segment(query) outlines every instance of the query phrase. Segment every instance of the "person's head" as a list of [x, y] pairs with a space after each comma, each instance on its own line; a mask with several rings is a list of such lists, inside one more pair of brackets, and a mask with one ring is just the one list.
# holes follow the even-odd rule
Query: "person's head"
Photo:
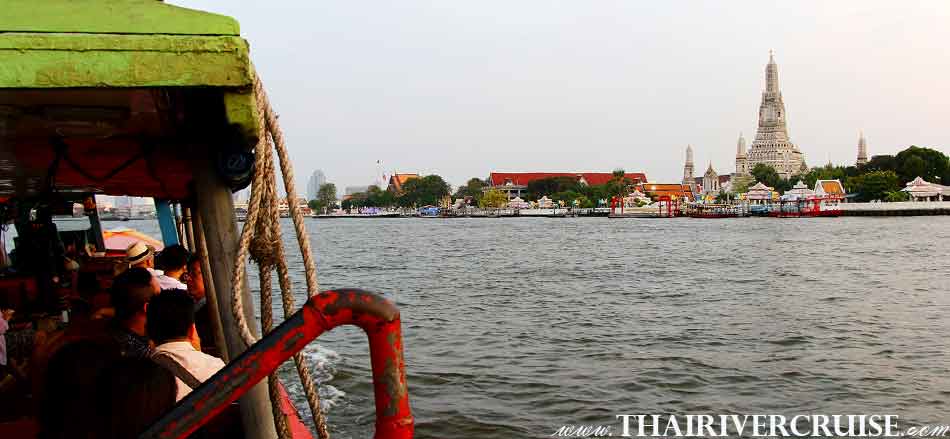
[[96, 408], [99, 413], [99, 439], [124, 439], [136, 437], [175, 405], [177, 388], [174, 375], [166, 369], [149, 359], [126, 357], [117, 361], [100, 374], [97, 381], [98, 388]]
[[157, 281], [147, 269], [134, 266], [115, 277], [111, 291], [111, 300], [115, 311], [116, 319], [120, 322], [127, 324], [136, 321], [145, 322], [147, 304], [160, 290]]
[[101, 372], [120, 359], [119, 347], [110, 339], [86, 339], [68, 343], [57, 350], [47, 364], [44, 383], [40, 399], [39, 419], [41, 432], [40, 437], [44, 439], [77, 438], [89, 438], [95, 431], [95, 394], [97, 390], [97, 378]]
[[205, 290], [201, 260], [200, 256], [196, 254], [193, 254], [188, 263], [188, 274], [183, 282], [187, 285], [189, 293], [197, 300], [205, 297]]
[[140, 241], [138, 241], [127, 247], [126, 254], [126, 261], [130, 267], [135, 267], [154, 268], [154, 251], [151, 247]]
[[182, 275], [188, 272], [188, 261], [190, 257], [190, 252], [178, 243], [164, 248], [159, 254], [157, 262], [159, 268], [164, 271], [165, 275], [181, 280]]
[[172, 341], [191, 341], [198, 338], [195, 325], [194, 300], [185, 290], [165, 290], [151, 300], [147, 309], [147, 316], [146, 327], [148, 335], [157, 345]]

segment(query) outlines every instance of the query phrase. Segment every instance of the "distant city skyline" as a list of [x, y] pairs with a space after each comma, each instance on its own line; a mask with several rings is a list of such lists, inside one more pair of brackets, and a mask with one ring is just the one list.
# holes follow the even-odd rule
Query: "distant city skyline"
[[766, 85], [761, 72], [772, 48], [780, 65], [790, 139], [806, 155], [808, 166], [855, 163], [858, 134], [864, 131], [868, 155], [893, 154], [913, 144], [950, 152], [950, 132], [944, 128], [950, 111], [950, 62], [943, 47], [950, 38], [950, 1], [817, 1], [783, 2], [737, 1], [722, 3], [678, 1], [651, 3], [614, 0], [551, 3], [542, 0], [459, 2], [309, 2], [294, 0], [267, 3], [229, 0], [171, 0], [177, 5], [227, 14], [239, 20], [253, 58], [280, 118], [302, 190], [312, 169], [328, 171], [337, 187], [374, 184], [380, 160], [385, 172], [438, 173], [455, 187], [472, 177], [486, 178], [491, 171], [608, 171], [617, 168], [646, 173], [650, 180], [673, 183], [681, 180], [685, 145], [692, 144], [698, 171], [710, 164], [721, 174], [733, 172], [738, 133], [755, 134], [760, 96]]

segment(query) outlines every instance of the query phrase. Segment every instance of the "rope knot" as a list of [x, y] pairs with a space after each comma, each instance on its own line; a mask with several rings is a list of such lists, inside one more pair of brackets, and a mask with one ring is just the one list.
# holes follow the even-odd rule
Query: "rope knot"
[[276, 266], [278, 262], [277, 256], [275, 249], [279, 243], [269, 237], [259, 234], [252, 239], [249, 247], [250, 259], [263, 268], [268, 268]]

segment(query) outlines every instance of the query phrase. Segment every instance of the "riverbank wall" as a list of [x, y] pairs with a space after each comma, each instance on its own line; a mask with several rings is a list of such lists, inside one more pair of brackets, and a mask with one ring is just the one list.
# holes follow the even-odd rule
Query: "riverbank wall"
[[842, 216], [916, 216], [939, 215], [950, 215], [950, 201], [941, 201], [937, 202], [902, 202], [880, 203], [842, 203], [840, 206]]

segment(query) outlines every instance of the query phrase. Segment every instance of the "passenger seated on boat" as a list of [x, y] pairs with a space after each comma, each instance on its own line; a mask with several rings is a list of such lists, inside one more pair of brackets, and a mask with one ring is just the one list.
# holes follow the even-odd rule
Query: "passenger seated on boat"
[[176, 244], [164, 248], [158, 255], [158, 266], [163, 273], [158, 276], [158, 281], [162, 290], [171, 289], [176, 289], [187, 290], [188, 288], [183, 279], [188, 276], [188, 261], [190, 257], [190, 252], [181, 245]]
[[97, 421], [99, 425], [97, 439], [124, 439], [135, 438], [143, 431], [173, 407], [176, 401], [175, 377], [168, 370], [152, 361], [144, 358], [121, 358], [98, 375], [96, 405], [98, 413]]
[[152, 353], [152, 348], [146, 333], [147, 308], [150, 300], [160, 292], [157, 280], [144, 268], [137, 267], [127, 270], [115, 278], [111, 291], [111, 300], [116, 313], [110, 329], [111, 334], [119, 344], [120, 349], [124, 356], [147, 357]]
[[140, 241], [127, 246], [125, 262], [127, 268], [143, 268], [147, 270], [151, 273], [156, 276], [164, 273], [155, 269], [155, 250], [150, 246]]
[[151, 358], [176, 376], [177, 389], [177, 399], [180, 400], [201, 383], [209, 378], [225, 366], [221, 359], [201, 352], [201, 345], [195, 325], [194, 301], [184, 290], [167, 290], [152, 299], [147, 308], [147, 326], [148, 334], [157, 345]]
[[38, 415], [40, 431], [38, 438], [43, 439], [92, 438], [97, 427], [96, 417], [99, 407], [96, 406], [97, 380], [102, 371], [120, 359], [119, 349], [113, 340], [100, 338], [75, 341], [69, 343], [60, 348], [49, 361], [41, 393]]
[[186, 283], [189, 294], [195, 299], [196, 303], [199, 302], [203, 303], [206, 299], [203, 275], [201, 265], [201, 257], [197, 254], [192, 254], [188, 264], [188, 270], [183, 281]]
[[14, 310], [5, 305], [0, 305], [0, 370], [7, 365], [6, 333], [9, 329], [9, 323], [12, 319], [14, 312]]

